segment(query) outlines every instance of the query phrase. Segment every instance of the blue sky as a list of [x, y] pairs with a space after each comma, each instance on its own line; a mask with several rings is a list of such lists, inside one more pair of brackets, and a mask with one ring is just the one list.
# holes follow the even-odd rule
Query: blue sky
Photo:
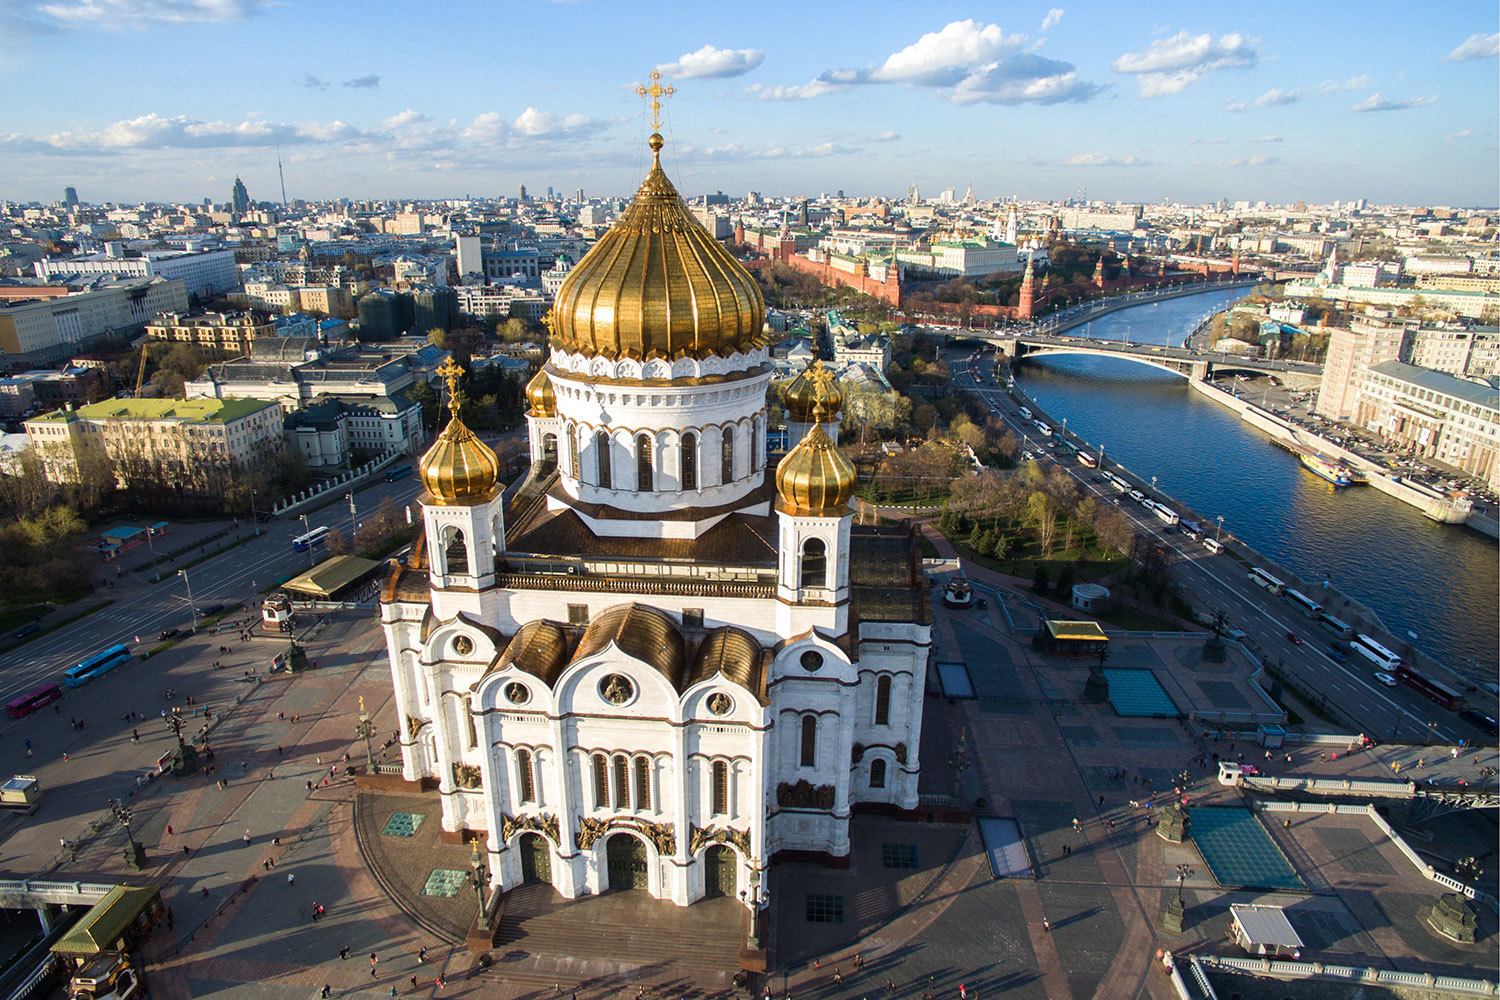
[[657, 65], [678, 91], [668, 102], [666, 165], [684, 192], [899, 195], [914, 181], [926, 196], [972, 184], [977, 197], [1063, 198], [1081, 191], [1103, 200], [1301, 200], [1497, 205], [1498, 11], [1492, 2], [1407, 2], [983, 4], [787, 3], [776, 0], [730, 6], [685, 2], [375, 3], [236, 0], [0, 0], [0, 199], [55, 200], [71, 182], [85, 201], [225, 201], [237, 173], [257, 200], [277, 197], [275, 145], [279, 140], [291, 197], [417, 198], [583, 189], [590, 195], [630, 193], [644, 172], [646, 116], [632, 89]]

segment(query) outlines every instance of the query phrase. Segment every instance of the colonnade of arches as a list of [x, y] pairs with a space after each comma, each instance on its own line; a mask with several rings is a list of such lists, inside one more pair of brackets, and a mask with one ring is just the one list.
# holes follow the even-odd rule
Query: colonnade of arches
[[603, 489], [639, 492], [690, 491], [736, 483], [763, 472], [765, 459], [765, 426], [763, 413], [728, 425], [686, 429], [652, 430], [605, 429], [568, 421], [559, 442], [544, 444], [544, 451], [560, 445], [569, 475], [580, 482]]

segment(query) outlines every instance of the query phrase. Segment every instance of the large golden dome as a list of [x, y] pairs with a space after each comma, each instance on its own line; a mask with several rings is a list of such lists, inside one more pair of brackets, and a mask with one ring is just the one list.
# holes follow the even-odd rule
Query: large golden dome
[[[498, 460], [495, 453], [475, 436], [460, 419], [456, 404], [449, 402], [455, 408], [448, 424], [419, 462], [418, 472], [432, 502], [439, 505], [463, 505], [489, 500], [498, 482]], [[437, 372], [447, 378], [450, 402], [456, 397], [457, 379], [462, 370], [451, 358]]]
[[763, 345], [764, 302], [755, 279], [687, 210], [660, 165], [661, 135], [652, 134], [653, 166], [625, 213], [570, 272], [557, 293], [551, 347], [611, 359], [704, 359], [712, 355], [729, 356]]
[[803, 515], [841, 516], [846, 513], [857, 481], [855, 469], [824, 431], [820, 423], [815, 423], [797, 446], [781, 460], [776, 471], [776, 484], [779, 497], [778, 507], [788, 513]]
[[525, 387], [525, 393], [531, 409], [531, 415], [535, 417], [550, 417], [556, 414], [556, 399], [555, 390], [550, 379], [545, 370], [539, 370]]
[[818, 373], [825, 371], [821, 360], [815, 359], [788, 385], [785, 394], [788, 411], [792, 421], [802, 423], [814, 421], [817, 408], [821, 406], [824, 420], [838, 412], [842, 404], [842, 393], [836, 382], [831, 379], [820, 378]]

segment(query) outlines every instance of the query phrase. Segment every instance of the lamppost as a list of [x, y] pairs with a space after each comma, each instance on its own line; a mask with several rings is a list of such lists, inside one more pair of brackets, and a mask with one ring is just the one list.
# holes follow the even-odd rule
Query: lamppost
[[190, 582], [186, 569], [178, 569], [177, 574], [184, 580], [187, 598], [188, 603], [192, 614], [192, 629], [196, 633], [197, 623], [197, 612], [193, 600]]
[[1153, 475], [1151, 478], [1153, 494], [1156, 490], [1157, 476]]
[[471, 865], [473, 870], [472, 882], [476, 891], [478, 910], [476, 921], [476, 927], [480, 930], [488, 930], [488, 920], [486, 911], [485, 888], [489, 875], [485, 859], [479, 853], [479, 842], [476, 838], [472, 845]]
[[252, 525], [252, 529], [256, 535], [262, 530], [258, 528], [259, 520], [256, 511], [255, 501], [257, 492], [253, 487], [250, 492], [250, 510]]
[[1176, 868], [1178, 887], [1175, 900], [1168, 904], [1163, 914], [1162, 920], [1164, 929], [1174, 933], [1182, 933], [1185, 908], [1183, 900], [1183, 886], [1186, 878], [1194, 874], [1194, 870], [1186, 863], [1177, 863]]
[[356, 514], [356, 507], [354, 493], [352, 489], [347, 495], [349, 506], [351, 529], [349, 538], [351, 546], [357, 533]]
[[1435, 731], [1438, 725], [1437, 721], [1430, 721], [1427, 725], [1427, 731], [1425, 739], [1425, 745], [1429, 747], [1431, 746], [1435, 737]]
[[362, 696], [359, 696], [359, 707], [358, 722], [356, 728], [356, 736], [363, 740], [366, 752], [367, 762], [367, 774], [373, 774], [373, 759], [371, 747], [371, 738], [374, 732], [374, 726], [369, 716]]
[[1473, 856], [1468, 856], [1455, 863], [1455, 874], [1462, 881], [1469, 883], [1476, 882], [1484, 871], [1479, 859]]
[[158, 563], [158, 558], [154, 550], [153, 532], [147, 527], [147, 537], [148, 547], [152, 555], [153, 567], [153, 581], [156, 576], [156, 570]]
[[964, 772], [972, 765], [972, 759], [966, 744], [966, 729], [961, 731], [959, 742], [947, 762], [954, 772], [954, 798], [956, 806], [962, 806], [962, 781]]
[[1178, 885], [1177, 898], [1178, 905], [1182, 905], [1183, 901], [1183, 888], [1186, 878], [1190, 877], [1196, 874], [1189, 864], [1185, 863], [1177, 863], [1176, 868]]
[[1218, 541], [1221, 539], [1222, 531], [1222, 526], [1224, 522], [1224, 516], [1220, 515], [1216, 517], [1217, 525], [1215, 540]]
[[143, 870], [146, 866], [146, 859], [143, 846], [134, 839], [131, 827], [133, 817], [131, 811], [123, 804], [115, 800], [111, 800], [111, 809], [115, 819], [120, 822], [126, 832], [128, 845], [124, 852], [125, 860], [130, 863], [138, 870]]
[[769, 902], [769, 892], [763, 881], [764, 867], [759, 858], [751, 858], [748, 863], [749, 871], [749, 889], [738, 892], [742, 902], [750, 908], [750, 929], [748, 939], [748, 948], [752, 951], [760, 950], [761, 927], [760, 923], [762, 910]]

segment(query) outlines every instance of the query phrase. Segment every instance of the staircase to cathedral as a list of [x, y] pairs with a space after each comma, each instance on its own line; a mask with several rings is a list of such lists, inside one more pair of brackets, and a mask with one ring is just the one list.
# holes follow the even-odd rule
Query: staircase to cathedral
[[747, 928], [746, 909], [735, 900], [726, 898], [704, 900], [687, 908], [654, 899], [645, 891], [623, 891], [568, 901], [546, 884], [523, 885], [507, 894], [491, 954], [495, 960], [487, 974], [510, 983], [549, 988], [558, 984], [568, 991], [586, 984], [603, 985], [609, 981], [671, 985], [673, 992], [695, 987], [713, 990], [728, 988], [738, 963]]

